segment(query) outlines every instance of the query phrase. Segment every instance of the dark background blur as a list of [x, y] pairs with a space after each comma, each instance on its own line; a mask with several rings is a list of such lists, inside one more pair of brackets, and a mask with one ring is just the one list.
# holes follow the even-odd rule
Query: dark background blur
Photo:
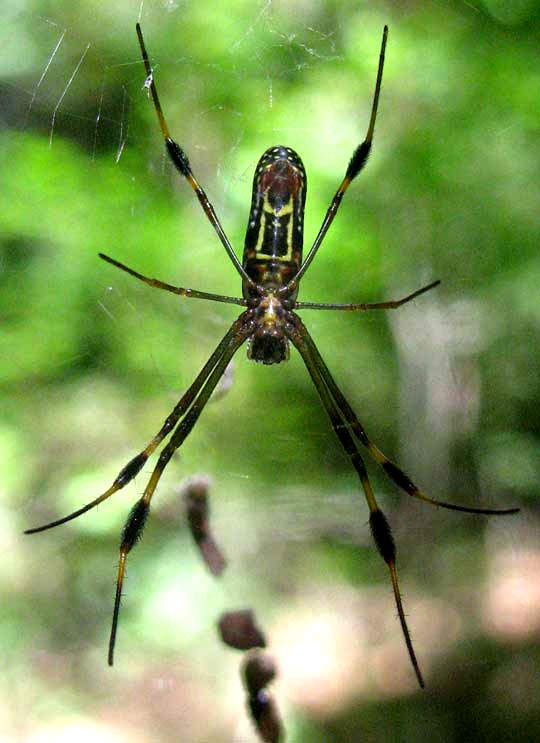
[[[281, 671], [276, 693], [290, 741], [317, 743], [373, 741], [528, 741], [540, 738], [539, 430], [540, 426], [540, 118], [540, 2], [451, 2], [228, 2], [35, 2], [3, 4], [0, 62], [1, 119], [0, 306], [2, 418], [0, 422], [2, 579], [0, 723], [5, 741], [254, 742], [238, 673], [240, 657], [220, 644], [214, 621], [223, 609], [253, 606]], [[300, 359], [269, 368], [247, 362], [243, 349], [235, 360], [230, 390], [213, 400], [160, 483], [143, 541], [130, 557], [114, 669], [105, 666], [119, 537], [128, 510], [143, 489], [153, 462], [121, 494], [74, 522], [40, 535], [22, 536], [23, 530], [66, 514], [103, 493], [123, 465], [150, 440], [237, 314], [239, 308], [179, 298], [151, 290], [96, 258], [99, 250], [169, 283], [237, 296], [240, 282], [191, 190], [166, 161], [136, 42], [136, 20], [141, 21], [170, 130], [185, 148], [234, 245], [241, 255], [255, 163], [268, 146], [285, 143], [301, 153], [309, 178], [305, 243], [311, 243], [353, 150], [367, 130], [383, 24], [391, 29], [374, 148], [367, 168], [351, 188], [324, 245], [302, 284], [300, 300], [345, 302], [395, 299], [438, 277], [442, 286], [393, 314], [301, 313], [327, 363], [371, 436], [432, 497], [478, 507], [522, 507], [520, 515], [492, 519], [435, 509], [403, 495], [369, 462], [374, 489], [394, 528], [405, 608], [428, 689], [418, 690], [400, 631], [385, 565], [372, 546], [360, 484], [339, 446]], [[230, 561], [222, 580], [209, 577], [187, 534], [179, 489], [187, 476], [210, 476], [214, 530]]]

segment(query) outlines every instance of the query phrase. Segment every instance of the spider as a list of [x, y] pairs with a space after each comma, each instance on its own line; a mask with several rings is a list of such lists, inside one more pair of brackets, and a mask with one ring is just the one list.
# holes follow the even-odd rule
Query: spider
[[122, 533], [115, 598], [107, 661], [112, 667], [127, 556], [141, 536], [158, 482], [169, 461], [191, 432], [234, 354], [247, 342], [247, 357], [262, 364], [277, 364], [288, 360], [290, 343], [299, 352], [340, 442], [358, 476], [368, 505], [370, 528], [377, 548], [388, 568], [398, 615], [411, 664], [421, 688], [424, 682], [405, 617], [397, 576], [395, 546], [389, 523], [378, 505], [360, 450], [362, 446], [398, 487], [414, 498], [452, 510], [481, 514], [509, 514], [517, 512], [517, 508], [498, 510], [474, 508], [439, 501], [425, 495], [398, 466], [389, 460], [371, 440], [336, 383], [296, 310], [372, 311], [398, 308], [437, 286], [441, 282], [435, 281], [400, 299], [376, 303], [347, 304], [299, 302], [297, 298], [300, 282], [316, 255], [350, 185], [365, 165], [371, 148], [381, 87], [388, 28], [384, 27], [370, 118], [365, 139], [354, 151], [344, 177], [331, 202], [318, 233], [306, 257], [302, 261], [303, 221], [306, 193], [306, 173], [299, 155], [287, 146], [272, 146], [264, 152], [256, 167], [242, 263], [238, 259], [204, 190], [195, 178], [186, 153], [171, 137], [160, 103], [141, 29], [137, 23], [136, 30], [146, 74], [145, 86], [150, 92], [168, 154], [174, 165], [192, 188], [242, 281], [242, 298], [226, 296], [176, 286], [146, 276], [100, 252], [100, 258], [148, 285], [180, 296], [238, 305], [245, 308], [231, 326], [193, 382], [145, 448], [128, 462], [108, 489], [98, 497], [69, 515], [25, 532], [30, 534], [56, 527], [80, 516], [104, 501], [128, 484], [141, 470], [152, 453], [170, 435], [168, 443], [163, 447], [142, 496], [131, 509]]

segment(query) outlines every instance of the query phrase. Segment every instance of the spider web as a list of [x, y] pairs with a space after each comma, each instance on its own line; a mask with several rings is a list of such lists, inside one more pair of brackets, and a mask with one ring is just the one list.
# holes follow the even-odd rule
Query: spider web
[[[421, 48], [412, 54], [394, 31], [385, 3], [337, 11], [329, 4], [262, 1], [221, 15], [214, 28], [187, 3], [108, 3], [98, 12], [83, 5], [73, 14], [6, 11], [2, 116], [5, 129], [26, 145], [27, 178], [5, 220], [8, 235], [22, 234], [6, 254], [6, 272], [23, 287], [48, 287], [50, 299], [34, 305], [25, 292], [25, 343], [35, 354], [5, 359], [18, 410], [8, 401], [6, 418], [24, 434], [6, 440], [17, 464], [32, 451], [29, 471], [11, 475], [24, 512], [68, 511], [104, 490], [121, 465], [151, 437], [235, 317], [235, 309], [161, 296], [97, 261], [101, 250], [148, 274], [185, 286], [236, 295], [239, 282], [192, 193], [169, 165], [148, 93], [134, 31], [135, 20], [142, 24], [163, 108], [174, 137], [184, 146], [237, 251], [241, 253], [254, 167], [263, 150], [277, 142], [295, 147], [305, 161], [309, 182], [305, 243], [310, 244], [353, 149], [365, 132], [383, 22], [391, 24], [390, 48], [373, 156], [303, 283], [301, 300], [374, 301], [403, 294], [430, 280], [442, 240], [423, 200], [414, 201], [390, 166], [391, 157], [425, 116], [411, 109], [416, 95], [424, 104], [433, 89], [441, 108], [447, 91], [437, 76], [437, 62]], [[122, 697], [126, 711], [121, 720], [93, 687], [93, 702], [81, 701], [74, 724], [61, 720], [50, 737], [57, 741], [59, 729], [83, 737], [86, 711], [94, 702], [114, 724], [92, 734], [123, 741], [124, 721], [137, 718], [142, 690], [152, 689], [157, 710], [140, 711], [146, 732], [159, 724], [155, 739], [171, 740], [182, 727], [185, 741], [196, 740], [211, 703], [220, 721], [243, 704], [234, 658], [223, 699], [216, 697], [213, 668], [222, 668], [223, 656], [206, 642], [196, 624], [206, 609], [209, 625], [223, 604], [261, 599], [244, 575], [218, 587], [201, 575], [200, 565], [176, 549], [183, 516], [173, 492], [180, 479], [199, 471], [212, 475], [213, 531], [226, 535], [227, 557], [247, 566], [261, 585], [273, 584], [290, 598], [290, 611], [275, 631], [289, 701], [321, 717], [347, 704], [347, 694], [373, 693], [366, 673], [352, 690], [338, 665], [349, 653], [356, 668], [379, 668], [375, 689], [397, 695], [408, 694], [408, 669], [383, 570], [371, 550], [359, 488], [295, 353], [284, 368], [256, 368], [240, 350], [221, 396], [217, 396], [160, 484], [148, 536], [130, 561], [119, 654], [147, 652], [150, 670], [125, 692], [125, 676], [105, 682], [101, 667], [111, 599], [110, 586], [119, 527], [150, 471], [145, 468], [133, 486], [61, 535], [51, 533], [32, 548], [37, 562], [18, 552], [27, 579], [47, 560], [47, 590], [58, 601], [62, 585], [70, 586], [71, 624], [62, 618], [56, 643], [46, 632], [59, 616], [47, 609], [37, 631], [70, 660], [96, 647], [90, 667], [115, 702]], [[398, 421], [408, 470], [422, 441], [421, 461], [436, 427], [426, 398], [438, 394], [439, 411], [454, 406], [441, 425], [445, 465], [454, 421], [479, 410], [475, 357], [485, 336], [483, 313], [454, 337], [455, 309], [426, 296], [421, 309], [413, 308], [390, 325], [383, 317], [331, 317], [305, 313], [305, 320], [333, 373], [377, 442], [398, 449]], [[409, 580], [405, 597], [409, 617], [430, 616], [430, 633], [420, 622], [413, 639], [451, 643], [461, 629], [461, 615], [444, 600], [425, 597]], [[406, 512], [395, 530], [401, 556], [417, 547], [434, 518], [416, 513], [412, 525]], [[308, 562], [331, 543], [333, 560], [325, 562], [332, 589], [309, 574]], [[166, 640], [151, 635], [154, 626], [171, 641], [179, 666], [158, 668]], [[394, 688], [384, 676], [385, 659], [404, 655]], [[354, 571], [368, 587], [366, 592], [348, 581], [351, 553], [366, 559]], [[22, 729], [20, 709], [27, 708], [27, 687], [22, 683], [14, 714], [14, 728]], [[448, 259], [459, 283], [465, 276], [456, 247]], [[57, 554], [63, 539], [80, 554], [71, 562]], [[49, 224], [34, 193], [49, 190]], [[81, 693], [80, 671], [71, 666], [66, 679]], [[491, 538], [508, 551], [506, 532], [492, 527]], [[374, 474], [377, 495], [385, 502], [388, 486]], [[240, 723], [231, 740], [253, 740]], [[225, 739], [210, 723], [205, 741]], [[417, 394], [427, 421], [414, 419]], [[496, 123], [501, 140], [513, 127]], [[190, 24], [207, 32], [202, 40], [190, 31]], [[448, 154], [442, 148], [437, 167], [444, 168]], [[406, 416], [396, 415], [401, 393]], [[464, 160], [474, 152], [471, 142], [464, 148]], [[18, 163], [11, 143], [3, 149]], [[478, 15], [480, 4], [463, 4]], [[406, 71], [396, 86], [396, 68]], [[396, 352], [403, 376], [396, 375]]]

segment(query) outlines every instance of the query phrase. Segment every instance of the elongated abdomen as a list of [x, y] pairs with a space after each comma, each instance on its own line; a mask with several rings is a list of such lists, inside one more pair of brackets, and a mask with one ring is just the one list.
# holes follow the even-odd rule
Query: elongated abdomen
[[[302, 258], [304, 209], [306, 194], [306, 176], [304, 167], [299, 155], [290, 148], [282, 146], [275, 146], [268, 149], [259, 160], [254, 176], [251, 207], [245, 241], [243, 265], [248, 275], [257, 283], [269, 288], [281, 286], [289, 281], [299, 269]], [[249, 297], [249, 290], [244, 288], [244, 296]]]

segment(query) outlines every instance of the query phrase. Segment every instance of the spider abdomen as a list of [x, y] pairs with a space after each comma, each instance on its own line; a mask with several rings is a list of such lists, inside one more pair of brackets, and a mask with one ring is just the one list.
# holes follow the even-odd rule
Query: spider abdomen
[[[274, 146], [265, 151], [258, 163], [254, 176], [251, 206], [246, 234], [243, 258], [243, 265], [248, 275], [257, 285], [269, 288], [282, 286], [294, 277], [301, 265], [303, 238], [303, 219], [307, 184], [304, 166], [299, 156], [290, 147]], [[252, 298], [252, 289], [248, 285], [244, 285], [244, 298]]]

